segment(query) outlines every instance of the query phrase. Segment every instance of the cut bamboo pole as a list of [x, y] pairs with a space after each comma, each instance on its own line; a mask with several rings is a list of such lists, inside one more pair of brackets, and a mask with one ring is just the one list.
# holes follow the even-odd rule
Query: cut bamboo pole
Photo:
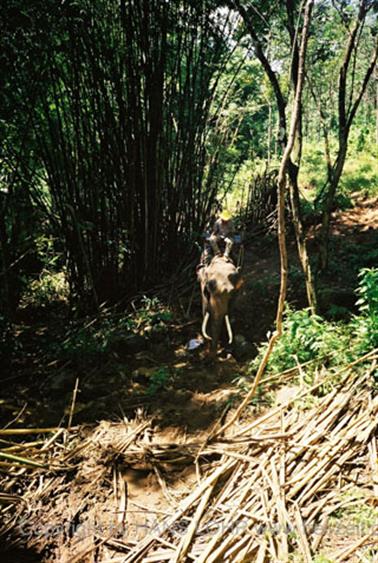
[[376, 438], [374, 435], [368, 445], [369, 449], [369, 457], [370, 463], [371, 473], [375, 503], [378, 503], [378, 460], [377, 443]]
[[[0, 435], [4, 436], [5, 435], [29, 435], [56, 432], [62, 428], [59, 427], [49, 427], [45, 428], [13, 428], [0, 429]], [[71, 430], [75, 429], [71, 426]]]
[[318, 549], [327, 531], [328, 527], [329, 515], [327, 514], [321, 519], [319, 529], [315, 535], [313, 533], [313, 538], [311, 546], [313, 552], [315, 553]]
[[254, 476], [249, 479], [247, 486], [245, 486], [238, 503], [229, 513], [224, 522], [219, 532], [214, 536], [205, 549], [196, 563], [211, 563], [216, 560], [219, 555], [223, 552], [225, 548], [224, 543], [217, 550], [216, 547], [221, 539], [222, 539], [224, 534], [231, 530], [234, 522], [234, 518], [241, 504], [245, 499], [249, 493], [249, 488], [255, 480]]
[[263, 539], [260, 544], [260, 547], [259, 547], [256, 559], [256, 563], [264, 563], [266, 558], [267, 547], [267, 543], [265, 539]]
[[125, 560], [125, 563], [129, 563], [140, 560], [140, 559], [154, 542], [158, 536], [163, 534], [165, 531], [170, 529], [189, 509], [202, 495], [212, 483], [218, 481], [216, 480], [236, 466], [236, 461], [227, 460], [211, 474], [202, 483], [192, 494], [187, 497], [177, 511], [170, 517], [163, 521], [160, 527], [161, 530], [159, 534], [154, 534], [145, 538], [137, 548], [137, 549], [130, 553]]
[[332, 560], [336, 563], [341, 563], [349, 560], [350, 556], [358, 550], [362, 546], [366, 544], [375, 536], [376, 532], [372, 531], [361, 538], [350, 546], [338, 552], [332, 556]]
[[179, 546], [174, 557], [172, 559], [172, 563], [183, 563], [185, 560], [193, 538], [204, 512], [207, 507], [210, 498], [214, 488], [216, 484], [216, 480], [210, 484], [208, 488], [203, 495], [201, 500], [196, 510], [188, 529]]
[[303, 557], [304, 557], [305, 563], [312, 563], [312, 556], [311, 551], [306, 532], [303, 522], [299, 507], [296, 503], [294, 506], [294, 514], [296, 525], [296, 527], [299, 538], [298, 544], [301, 549]]
[[34, 461], [34, 460], [15, 455], [11, 454], [3, 453], [5, 452], [0, 451], [0, 458], [7, 460], [7, 464], [9, 461], [9, 465], [13, 465], [18, 464], [25, 465], [36, 468], [48, 469], [49, 465]]

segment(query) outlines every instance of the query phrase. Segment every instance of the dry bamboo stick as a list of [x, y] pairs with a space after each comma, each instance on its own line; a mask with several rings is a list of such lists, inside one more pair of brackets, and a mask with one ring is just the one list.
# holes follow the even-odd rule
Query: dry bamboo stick
[[224, 553], [223, 560], [228, 561], [232, 561], [235, 563], [241, 559], [241, 554], [242, 550], [244, 551], [254, 537], [253, 535], [251, 539], [251, 537], [247, 530], [245, 530], [241, 538], [235, 541], [233, 545], [226, 551]]
[[284, 561], [288, 560], [289, 553], [287, 535], [286, 531], [288, 527], [290, 528], [290, 520], [286, 508], [284, 492], [284, 487], [281, 488], [280, 479], [277, 473], [275, 464], [272, 458], [271, 463], [271, 473], [272, 477], [273, 493], [276, 505], [279, 528], [277, 538], [279, 542], [280, 550], [280, 558]]
[[[117, 490], [118, 494], [116, 494], [116, 501], [118, 505], [117, 508], [117, 520], [118, 524], [124, 525], [126, 521], [128, 492], [127, 489], [127, 482], [123, 478], [122, 474], [118, 469], [118, 474], [116, 477], [117, 485]], [[120, 486], [118, 486], [119, 482]]]
[[41, 451], [42, 451], [42, 447], [39, 451], [36, 447], [41, 445], [45, 443], [43, 440], [37, 440], [39, 441], [35, 441], [27, 443], [15, 444], [8, 447], [1, 448], [1, 452], [9, 453], [14, 452], [22, 452], [37, 453]]
[[260, 544], [257, 555], [256, 559], [256, 563], [264, 563], [266, 558], [267, 544], [267, 543], [266, 539], [263, 539]]
[[[235, 461], [228, 460], [220, 466], [202, 482], [201, 486], [197, 487], [192, 494], [187, 497], [182, 504], [174, 514], [162, 522], [159, 536], [171, 528], [175, 522], [184, 515], [187, 511], [202, 495], [212, 483], [230, 470], [235, 467], [236, 463]], [[148, 549], [154, 542], [158, 538], [158, 533], [147, 536], [125, 559], [125, 563], [129, 563], [140, 560]]]
[[[92, 544], [88, 547], [83, 550], [73, 557], [70, 558], [70, 563], [78, 563], [85, 560], [94, 550], [96, 550], [108, 541], [112, 536], [112, 534], [111, 534], [107, 537], [102, 539], [98, 536], [95, 537]], [[96, 544], [96, 539], [99, 540]]]
[[378, 502], [378, 460], [377, 445], [376, 438], [374, 435], [368, 445], [369, 449], [369, 456], [371, 471], [371, 475], [373, 487], [373, 493], [375, 498], [375, 502]]
[[[308, 414], [307, 418], [308, 420], [308, 425], [302, 426], [304, 433], [303, 438], [304, 440], [306, 436], [310, 436], [312, 438], [314, 430], [319, 428], [320, 425], [324, 425], [324, 422], [331, 416], [335, 414], [335, 410], [342, 399], [341, 395], [339, 395], [340, 391], [336, 388], [325, 396]], [[344, 397], [348, 394], [343, 393]]]
[[328, 528], [329, 514], [327, 513], [321, 520], [320, 525], [320, 529], [316, 534], [315, 536], [313, 532], [313, 538], [311, 546], [313, 552], [316, 553], [320, 545], [323, 538], [326, 533]]
[[332, 560], [336, 563], [341, 563], [346, 560], [347, 562], [349, 557], [362, 546], [368, 542], [376, 533], [374, 530], [364, 536], [350, 546], [340, 551], [333, 555]]
[[308, 526], [315, 520], [315, 519], [319, 513], [327, 505], [329, 506], [331, 502], [339, 493], [339, 491], [334, 490], [329, 492], [329, 493], [319, 500], [315, 501], [315, 502], [308, 505], [306, 507], [302, 506], [302, 514], [305, 518]]
[[158, 537], [156, 541], [167, 547], [173, 550], [177, 549], [176, 548], [176, 546], [172, 543], [161, 537]]
[[[253, 473], [256, 483], [258, 479], [264, 465], [269, 462], [268, 461], [271, 455], [275, 448], [271, 446], [260, 461], [259, 462], [255, 468], [254, 466], [249, 470]], [[244, 485], [249, 482], [249, 477], [246, 477], [246, 478], [243, 483], [238, 482], [238, 485], [237, 490], [242, 490]], [[220, 502], [225, 502], [227, 499], [227, 497], [220, 498]]]
[[265, 434], [250, 436], [244, 440], [240, 441], [233, 437], [224, 440], [219, 443], [240, 443], [244, 442], [250, 444], [273, 440], [282, 439], [289, 439], [294, 433], [292, 430], [291, 432], [283, 433]]
[[312, 563], [312, 556], [305, 528], [300, 511], [298, 504], [294, 503], [294, 514], [296, 525], [297, 530], [299, 537], [298, 544], [302, 552], [305, 562], [306, 563]]
[[320, 479], [315, 479], [315, 481], [310, 488], [308, 487], [302, 491], [302, 493], [298, 499], [298, 502], [305, 503], [308, 498], [315, 494], [323, 485], [329, 481], [331, 476], [335, 474], [349, 458], [353, 457], [354, 452], [350, 448], [346, 451], [344, 455], [340, 457], [337, 464], [333, 464], [328, 471], [324, 473]]
[[2, 462], [4, 463], [12, 467], [12, 466], [20, 464], [25, 465], [29, 465], [27, 466], [38, 468], [47, 469], [49, 468], [48, 464], [46, 464], [40, 463], [30, 459], [15, 455], [11, 454], [3, 453], [5, 452], [0, 451], [0, 458], [2, 458], [9, 461]]
[[[256, 421], [241, 429], [234, 436], [240, 436], [259, 425], [262, 421], [270, 418], [289, 406], [295, 401], [303, 398], [307, 395], [311, 394], [326, 382], [326, 380], [322, 380], [296, 396], [292, 398], [269, 413], [268, 413]], [[373, 359], [378, 352], [378, 349], [375, 349], [364, 355], [345, 366], [332, 375], [333, 379], [337, 377], [346, 371], [368, 359]], [[350, 376], [348, 373], [343, 380], [339, 384], [338, 389], [341, 389], [346, 383]], [[337, 389], [333, 390], [336, 394]]]
[[[262, 513], [262, 509], [259, 503], [259, 498], [255, 495], [251, 494], [251, 497], [248, 499], [244, 508], [240, 508], [240, 505], [238, 508], [235, 520], [243, 520], [243, 516], [254, 522], [252, 523], [257, 523], [264, 524], [265, 521], [262, 514], [260, 515], [260, 511]], [[248, 523], [248, 528], [250, 525]]]
[[[261, 516], [256, 512], [251, 513], [249, 512], [244, 508], [240, 508], [239, 511], [239, 512], [241, 516], [245, 516], [256, 521], [256, 522], [263, 523], [264, 521], [263, 517]], [[256, 500], [254, 496], [253, 498], [253, 502], [256, 502]]]
[[159, 484], [164, 496], [170, 505], [173, 505], [174, 501], [174, 500], [168, 489], [167, 485], [163, 477], [156, 464], [153, 464], [153, 470], [155, 474]]
[[270, 516], [269, 512], [269, 504], [266, 491], [265, 489], [260, 492], [261, 504], [265, 518], [265, 522], [269, 525], [268, 532], [268, 547], [270, 551], [273, 561], [277, 561], [278, 557], [275, 546], [273, 540], [273, 523]]
[[110, 555], [110, 558], [108, 558], [101, 560], [101, 563], [122, 563], [124, 560], [124, 556], [120, 557], [111, 557]]
[[226, 450], [218, 448], [213, 448], [212, 451], [213, 453], [217, 453], [222, 455], [231, 457], [241, 461], [249, 462], [254, 464], [258, 463], [258, 459], [255, 457], [249, 456], [245, 454], [241, 454], [230, 450]]
[[309, 468], [305, 468], [299, 473], [292, 477], [287, 483], [287, 488], [290, 488], [290, 498], [293, 498], [304, 486], [310, 482], [312, 478], [316, 479], [319, 475], [330, 462], [330, 460], [334, 459], [338, 452], [344, 448], [349, 443], [345, 440], [343, 440], [332, 448], [326, 448], [321, 459], [317, 458], [309, 464]]
[[[62, 428], [60, 427], [50, 427], [46, 428], [13, 428], [15, 429], [8, 428], [4, 429], [0, 429], [0, 435], [19, 435], [38, 434], [56, 432]], [[78, 428], [76, 427], [71, 427], [71, 431]]]
[[233, 473], [220, 491], [218, 495], [218, 499], [215, 505], [213, 511], [218, 506], [225, 502], [230, 494], [234, 491], [234, 485], [236, 482], [240, 483], [240, 478], [244, 477], [243, 476], [243, 472], [247, 469], [245, 464], [237, 464]]
[[252, 535], [247, 544], [240, 552], [237, 556], [233, 563], [246, 563], [249, 561], [254, 561], [256, 557], [258, 549], [258, 547], [255, 543], [256, 539], [254, 535]]
[[277, 374], [267, 375], [268, 376], [262, 378], [261, 380], [261, 384], [268, 383], [277, 379], [285, 378], [286, 376], [290, 376], [294, 373], [300, 368], [302, 369], [315, 361], [314, 359], [303, 363], [287, 369]]
[[213, 491], [216, 484], [215, 480], [208, 488], [205, 492], [199, 504], [198, 505], [194, 515], [186, 533], [179, 545], [175, 554], [172, 559], [172, 563], [182, 563], [184, 562], [194, 536], [200, 521], [207, 506], [211, 495]]
[[216, 503], [213, 508], [215, 512], [216, 511], [224, 515], [225, 514], [232, 510], [237, 506], [239, 509], [240, 505], [240, 500], [244, 494], [247, 485], [248, 479], [244, 479], [239, 481], [237, 486], [233, 490], [231, 494], [225, 499], [223, 503], [219, 503], [219, 499]]
[[79, 378], [77, 377], [76, 379], [72, 397], [72, 400], [68, 419], [67, 430], [70, 431], [74, 414], [75, 407], [77, 396], [79, 384]]
[[159, 550], [146, 557], [143, 559], [143, 563], [160, 563], [164, 561], [170, 561], [172, 557], [172, 550], [168, 549], [164, 550]]
[[[313, 433], [311, 437], [303, 444], [304, 439], [305, 441], [305, 436], [299, 436], [298, 438], [303, 445], [296, 453], [295, 458], [293, 459], [288, 467], [288, 471], [291, 471], [294, 467], [296, 470], [296, 475], [295, 479], [298, 480], [302, 479], [303, 474], [308, 472], [308, 468], [307, 459], [305, 459], [299, 463], [296, 461], [299, 456], [306, 452], [309, 445], [313, 444], [323, 438], [326, 434], [327, 425], [323, 424], [317, 431]], [[327, 422], [330, 424], [336, 420], [336, 419], [333, 413], [331, 413], [331, 417], [327, 417]], [[340, 409], [336, 414], [336, 416], [340, 414], [340, 410], [345, 407], [348, 401], [344, 401], [339, 405]], [[317, 418], [313, 417], [313, 422], [317, 429]], [[311, 461], [315, 464], [316, 462], [316, 458]], [[347, 414], [344, 418], [348, 419], [349, 415]], [[334, 408], [333, 403], [330, 408]], [[309, 456], [311, 452], [309, 452], [308, 455]], [[345, 423], [348, 421], [346, 419]]]
[[220, 548], [215, 549], [219, 542], [223, 537], [224, 534], [232, 528], [234, 518], [237, 512], [239, 507], [244, 500], [250, 492], [250, 487], [255, 480], [254, 474], [248, 481], [247, 485], [244, 485], [244, 489], [240, 497], [238, 504], [234, 506], [225, 519], [223, 525], [216, 535], [212, 539], [206, 547], [206, 548], [197, 561], [197, 563], [211, 563], [216, 560], [219, 555], [223, 552], [225, 548], [224, 544], [221, 544]]
[[65, 431], [65, 429], [63, 428], [59, 428], [56, 432], [44, 445], [41, 449], [41, 451], [44, 451], [48, 449]]
[[[362, 550], [357, 550], [356, 553], [356, 555], [361, 563], [372, 563], [372, 559], [369, 556], [369, 560], [361, 551]], [[373, 561], [375, 563], [374, 560]]]
[[[250, 525], [245, 523], [243, 520], [239, 521], [240, 512], [238, 509], [234, 522], [230, 522], [228, 526], [225, 530], [224, 540], [214, 551], [210, 550], [203, 560], [207, 563], [211, 561], [223, 560], [226, 556], [225, 553], [231, 554], [238, 551], [242, 548], [244, 543], [248, 541], [249, 536], [247, 536]], [[223, 535], [221, 533], [218, 540], [223, 539]]]

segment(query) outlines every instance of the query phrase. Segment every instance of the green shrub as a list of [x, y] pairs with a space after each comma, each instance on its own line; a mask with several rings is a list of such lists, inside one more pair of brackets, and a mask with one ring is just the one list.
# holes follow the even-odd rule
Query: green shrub
[[173, 317], [172, 312], [163, 305], [157, 297], [151, 298], [144, 296], [141, 301], [140, 307], [135, 310], [135, 314], [133, 316], [134, 320], [138, 326], [143, 325], [156, 324], [160, 322], [167, 322], [171, 321]]
[[[277, 373], [296, 366], [297, 362], [302, 363], [314, 360], [314, 366], [323, 364], [333, 365], [346, 355], [348, 333], [343, 325], [328, 322], [317, 315], [312, 315], [309, 309], [305, 309], [294, 311], [288, 307], [285, 313], [283, 325], [283, 333], [273, 350], [268, 363], [268, 367], [271, 372]], [[267, 344], [263, 344], [257, 357], [252, 363], [253, 368], [257, 368]]]
[[48, 269], [43, 269], [39, 277], [31, 282], [28, 286], [24, 294], [21, 302], [21, 306], [26, 306], [30, 305], [40, 307], [45, 307], [53, 301], [65, 301], [68, 299], [69, 289], [65, 273], [64, 271], [59, 272], [55, 272]]
[[23, 289], [20, 304], [21, 307], [29, 306], [38, 307], [44, 307], [48, 305], [53, 301], [67, 301], [69, 294], [69, 286], [64, 266], [64, 259], [62, 253], [58, 250], [59, 242], [51, 236], [44, 234], [40, 234], [35, 238], [33, 252], [33, 271], [23, 276]]
[[322, 148], [317, 145], [309, 143], [305, 143], [304, 146], [302, 164], [300, 168], [300, 172], [299, 181], [301, 186], [307, 190], [314, 190], [313, 195], [322, 188], [326, 180], [326, 166], [324, 152]]
[[[368, 147], [363, 151], [354, 150], [357, 140], [350, 143], [350, 147], [341, 178], [336, 203], [341, 209], [345, 209], [348, 204], [348, 199], [350, 194], [357, 191], [361, 192], [366, 195], [373, 196], [378, 194], [378, 174], [376, 149]], [[304, 143], [303, 156], [299, 180], [301, 187], [308, 191], [312, 192], [312, 196], [315, 197], [323, 187], [326, 181], [326, 165], [323, 147], [312, 143]], [[331, 151], [335, 152], [336, 146], [335, 141], [331, 139]], [[310, 195], [307, 191], [307, 196]]]
[[161, 303], [159, 299], [143, 297], [138, 307], [135, 306], [133, 311], [125, 315], [116, 314], [111, 310], [103, 312], [100, 318], [90, 320], [86, 319], [86, 323], [81, 322], [79, 326], [70, 328], [65, 339], [54, 346], [55, 353], [64, 360], [70, 360], [82, 362], [86, 362], [99, 359], [113, 349], [122, 348], [122, 344], [128, 335], [137, 334], [148, 334], [147, 327], [154, 325], [154, 329], [163, 330], [166, 323], [172, 320], [173, 316], [171, 311]]
[[363, 268], [359, 274], [360, 282], [356, 291], [359, 297], [357, 304], [360, 314], [354, 317], [352, 323], [354, 328], [354, 332], [357, 341], [355, 345], [357, 351], [361, 354], [369, 351], [374, 348], [378, 347], [378, 268]]
[[155, 395], [159, 391], [165, 388], [171, 378], [171, 375], [167, 368], [161, 367], [156, 370], [151, 376], [147, 390], [147, 395]]
[[378, 180], [377, 155], [371, 154], [368, 152], [363, 152], [348, 156], [340, 182], [340, 188], [343, 193], [350, 193], [358, 191], [368, 196], [373, 196], [378, 194]]
[[[304, 309], [295, 311], [287, 307], [283, 322], [283, 334], [274, 347], [268, 362], [268, 370], [272, 373], [279, 373], [303, 363], [311, 361], [311, 365], [306, 370], [306, 375], [310, 384], [316, 368], [324, 364], [330, 368], [342, 365], [378, 347], [378, 268], [364, 268], [359, 273], [360, 282], [357, 289], [359, 314], [353, 316], [349, 322], [339, 323], [327, 321], [317, 315], [312, 315], [309, 309]], [[259, 353], [250, 365], [251, 371], [257, 370], [267, 346], [267, 342], [259, 348]]]
[[350, 196], [346, 193], [342, 191], [341, 191], [335, 195], [334, 206], [339, 210], [344, 210], [351, 209], [353, 206], [353, 202]]

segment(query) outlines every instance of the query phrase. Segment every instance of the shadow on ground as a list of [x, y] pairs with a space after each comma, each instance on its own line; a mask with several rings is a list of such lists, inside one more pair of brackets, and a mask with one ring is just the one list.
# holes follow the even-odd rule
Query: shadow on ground
[[[189, 433], [204, 430], [216, 421], [237, 397], [239, 390], [235, 382], [256, 352], [256, 346], [266, 339], [267, 332], [273, 328], [280, 281], [279, 255], [275, 238], [271, 236], [252, 238], [247, 242], [244, 272], [244, 284], [234, 305], [231, 320], [236, 335], [241, 335], [250, 346], [248, 354], [238, 362], [232, 359], [212, 365], [205, 364], [203, 350], [193, 356], [185, 351], [186, 343], [200, 333], [200, 298], [199, 290], [191, 308], [190, 317], [179, 326], [179, 315], [163, 341], [131, 354], [123, 354], [121, 341], [120, 349], [98, 358], [79, 358], [74, 362], [64, 362], [53, 354], [45, 352], [50, 344], [60, 344], [69, 320], [67, 311], [54, 309], [20, 318], [16, 330], [20, 345], [1, 372], [2, 398], [1, 423], [5, 424], [17, 417], [14, 426], [54, 426], [68, 421], [76, 380], [78, 385], [73, 424], [94, 423], [102, 419], [116, 420], [124, 416], [132, 417], [139, 408], [152, 416], [161, 427], [173, 425]], [[353, 310], [359, 269], [374, 266], [378, 263], [378, 222], [377, 199], [357, 199], [354, 209], [335, 212], [332, 217], [330, 245], [331, 261], [329, 272], [319, 279], [319, 292], [321, 312], [326, 315], [349, 315]], [[289, 270], [288, 300], [291, 305], [299, 307], [306, 306], [303, 278], [298, 262], [295, 243], [289, 235], [288, 240]], [[315, 228], [309, 240], [312, 254], [316, 254]]]

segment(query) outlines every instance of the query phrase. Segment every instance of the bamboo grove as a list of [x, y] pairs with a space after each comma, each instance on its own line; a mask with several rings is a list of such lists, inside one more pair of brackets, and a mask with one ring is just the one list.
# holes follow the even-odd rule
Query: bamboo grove
[[[17, 22], [20, 42], [27, 40], [28, 45], [20, 48], [12, 62], [14, 73], [9, 87], [18, 92], [17, 106], [24, 117], [22, 125], [23, 136], [14, 149], [13, 166], [8, 170], [12, 187], [7, 203], [22, 192], [37, 201], [43, 216], [48, 217], [63, 246], [72, 293], [94, 305], [156, 282], [163, 274], [177, 271], [193, 252], [193, 239], [202, 229], [216, 194], [210, 178], [217, 166], [217, 154], [213, 154], [211, 162], [206, 157], [212, 103], [217, 81], [229, 54], [226, 44], [230, 20], [213, 15], [204, 2], [162, 2], [158, 0], [88, 1], [61, 3], [53, 2], [35, 3], [24, 22]], [[3, 252], [4, 271], [12, 259]], [[32, 189], [35, 182], [43, 183], [44, 189]]]
[[[185, 268], [198, 254], [200, 235], [218, 201], [232, 185], [243, 164], [249, 165], [245, 189], [259, 185], [258, 178], [277, 178], [277, 164], [286, 146], [291, 103], [298, 79], [298, 41], [303, 23], [303, 3], [298, 1], [216, 0], [33, 0], [6, 0], [1, 12], [0, 87], [0, 315], [12, 316], [28, 277], [41, 271], [39, 244], [44, 244], [43, 260], [55, 261], [66, 273], [72, 300], [88, 308], [143, 292]], [[314, 6], [309, 38], [304, 92], [289, 171], [287, 205], [294, 229], [310, 307], [316, 309], [316, 262], [319, 270], [327, 268], [330, 215], [335, 203], [353, 126], [362, 106], [370, 124], [374, 121], [378, 105], [376, 62], [378, 57], [376, 0], [360, 0], [355, 3], [321, 1]], [[299, 177], [306, 137], [314, 144], [324, 144], [325, 183], [313, 205], [322, 225], [319, 256], [310, 256], [307, 249]], [[264, 213], [255, 202], [267, 200], [265, 179], [250, 211], [254, 218]], [[254, 174], [255, 156], [266, 167], [261, 176]]]

